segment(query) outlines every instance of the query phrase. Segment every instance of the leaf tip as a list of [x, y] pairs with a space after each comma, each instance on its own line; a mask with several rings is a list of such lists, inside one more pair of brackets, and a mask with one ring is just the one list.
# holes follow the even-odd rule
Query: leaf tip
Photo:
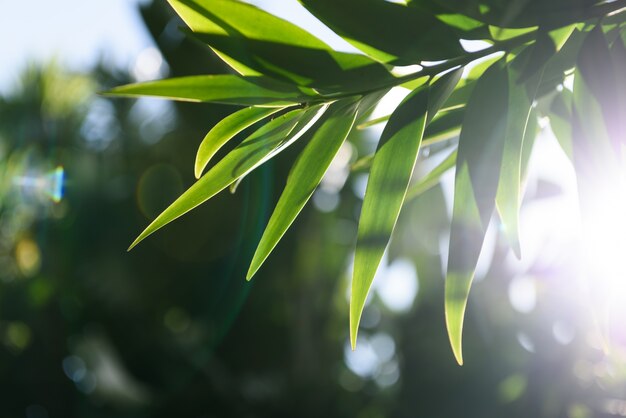
[[356, 350], [357, 336], [357, 332], [355, 329], [354, 332], [351, 326], [350, 334], [350, 338], [351, 350], [354, 351]]
[[246, 275], [246, 281], [250, 282], [256, 273], [258, 269], [252, 265], [251, 265]]
[[357, 308], [354, 302], [355, 301], [351, 301], [350, 308], [350, 316], [349, 320], [350, 324], [350, 338], [351, 348], [353, 351], [356, 349], [360, 319], [361, 314], [363, 306]]
[[455, 358], [459, 366], [463, 366], [462, 338], [462, 325], [457, 327], [458, 321], [453, 318], [451, 320], [450, 316], [446, 315], [446, 322], [450, 344]]
[[459, 290], [456, 285], [456, 276], [450, 276], [446, 278], [445, 301], [445, 316], [446, 326], [450, 344], [457, 363], [461, 366], [463, 365], [462, 338], [464, 318], [467, 300], [467, 292], [461, 292], [465, 295], [459, 295]]
[[194, 168], [194, 175], [196, 179], [200, 179], [200, 178], [202, 175], [203, 167], [201, 167], [197, 162]]
[[133, 250], [137, 245], [139, 242], [139, 241], [137, 238], [127, 249], [126, 251], [129, 252]]
[[149, 235], [153, 232], [155, 232], [150, 228], [152, 228], [152, 224], [151, 224], [135, 239], [129, 247], [128, 246], [127, 252], [129, 252], [132, 250]]

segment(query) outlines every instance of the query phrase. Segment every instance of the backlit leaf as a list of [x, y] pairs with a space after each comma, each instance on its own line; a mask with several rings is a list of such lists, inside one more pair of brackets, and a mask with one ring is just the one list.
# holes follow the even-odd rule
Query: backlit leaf
[[326, 109], [326, 105], [320, 105], [309, 109], [297, 109], [280, 116], [269, 122], [251, 135], [232, 151], [195, 183], [151, 223], [130, 246], [129, 250], [152, 233], [196, 207], [203, 203], [266, 161], [272, 158], [300, 137], [316, 122]]
[[408, 189], [406, 199], [407, 201], [416, 198], [438, 184], [443, 174], [444, 174], [455, 166], [456, 163], [457, 151], [455, 150], [439, 164], [423, 177]]
[[622, 143], [626, 143], [622, 137], [621, 127], [623, 115], [620, 115], [620, 101], [625, 92], [618, 89], [617, 76], [625, 72], [626, 68], [619, 68], [613, 65], [613, 58], [606, 38], [600, 25], [589, 33], [582, 46], [578, 60], [578, 67], [579, 73], [590, 92], [601, 107], [607, 129], [615, 150], [619, 153]]
[[196, 178], [199, 178], [210, 160], [221, 147], [243, 130], [283, 109], [280, 108], [265, 108], [249, 107], [236, 112], [223, 119], [214, 126], [205, 137], [201, 143], [197, 152], [194, 171]]
[[[228, 0], [167, 0], [192, 31], [209, 34], [228, 36], [273, 42], [296, 46], [323, 49], [329, 49], [326, 44], [301, 28], [275, 16], [244, 2]], [[242, 75], [260, 75], [257, 71], [252, 70], [218, 49], [214, 51], [227, 63]]]
[[494, 209], [507, 122], [506, 111], [508, 104], [508, 77], [503, 61], [499, 61], [487, 70], [479, 80], [466, 107], [465, 116], [460, 138], [456, 166], [455, 189], [447, 274], [445, 286], [445, 308], [447, 329], [453, 351], [459, 364], [463, 364], [462, 351], [462, 334], [464, 315], [478, 257], [480, 253], [485, 233]]
[[[428, 88], [421, 88], [410, 94], [398, 107], [392, 115], [383, 132], [373, 160], [359, 222], [350, 307], [350, 331], [352, 348], [355, 347], [359, 323], [363, 308], [373, 280], [398, 218], [416, 162], [429, 111], [434, 114], [438, 111], [437, 104], [444, 103], [458, 81], [458, 74], [454, 72], [445, 75]], [[431, 103], [429, 97], [434, 98]]]
[[[541, 73], [534, 77], [527, 84], [519, 82], [520, 74], [516, 71], [514, 63], [508, 69], [509, 87], [508, 110], [506, 134], [504, 138], [504, 145], [500, 177], [496, 199], [496, 204], [508, 241], [517, 257], [521, 259], [521, 249], [519, 239], [519, 209], [521, 202], [522, 165], [522, 153], [529, 123], [532, 104], [541, 78]], [[536, 56], [533, 49], [529, 54], [531, 60]], [[522, 73], [522, 77], [529, 67], [525, 66]], [[523, 54], [517, 58], [524, 59]]]
[[314, 100], [320, 98], [305, 94], [297, 87], [265, 77], [245, 77], [234, 75], [199, 75], [167, 79], [133, 84], [117, 87], [103, 94], [105, 95], [123, 97], [135, 97], [150, 96], [182, 101], [195, 102], [210, 102], [243, 105], [254, 105], [268, 107], [281, 107]]
[[312, 137], [296, 161], [287, 179], [287, 183], [264, 232], [253, 258], [246, 278], [250, 280], [266, 259], [295, 219], [314, 192], [336, 154], [348, 135], [355, 121], [358, 103], [350, 102], [336, 102], [332, 104], [318, 123], [318, 127], [312, 135]]
[[399, 65], [417, 64], [422, 61], [435, 61], [462, 55], [464, 52], [454, 31], [430, 13], [390, 2], [378, 0], [299, 0], [306, 8], [334, 31], [358, 48], [379, 61]]
[[369, 90], [373, 86], [394, 81], [395, 77], [381, 64], [363, 55], [290, 45], [282, 43], [220, 35], [200, 33], [193, 33], [197, 38], [237, 59], [237, 61], [267, 76], [304, 86], [325, 90], [331, 92], [344, 92]]

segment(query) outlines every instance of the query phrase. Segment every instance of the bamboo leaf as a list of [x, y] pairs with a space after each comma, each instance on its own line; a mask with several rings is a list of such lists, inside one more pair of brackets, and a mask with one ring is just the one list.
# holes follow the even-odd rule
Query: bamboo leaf
[[565, 89], [560, 94], [556, 95], [550, 107], [550, 115], [549, 117], [551, 129], [565, 154], [573, 163], [572, 124], [571, 126], [572, 115], [572, 107], [573, 95], [569, 90]]
[[426, 125], [429, 125], [451, 96], [462, 77], [464, 70], [463, 66], [440, 77], [444, 82], [437, 86], [440, 88], [434, 88], [430, 91], [428, 108]]
[[545, 24], [552, 26], [563, 26], [563, 22], [579, 21], [584, 19], [598, 2], [597, 0], [553, 0], [549, 1], [541, 0], [421, 0], [412, 0], [410, 4], [422, 5], [431, 3], [439, 6], [443, 9], [462, 14], [488, 24], [503, 28], [523, 28]]
[[247, 276], [247, 280], [251, 279], [283, 236], [314, 192], [333, 159], [350, 132], [356, 118], [358, 104], [353, 101], [334, 102], [319, 122], [319, 126], [295, 163], [287, 179], [287, 183], [265, 230], [252, 260]]
[[152, 222], [131, 245], [129, 250], [154, 232], [203, 203], [266, 161], [272, 158], [300, 137], [319, 119], [326, 109], [326, 105], [319, 105], [309, 109], [301, 109], [293, 110], [269, 122], [247, 138], [194, 184]]
[[[626, 49], [625, 40], [620, 37], [618, 37], [614, 42], [611, 49], [612, 64], [616, 78], [616, 91], [622, 92], [626, 92]], [[626, 95], [620, 93], [617, 98], [616, 109], [618, 116], [613, 122], [615, 125], [613, 128], [613, 134], [621, 139], [623, 146], [626, 146]]]
[[564, 73], [574, 68], [582, 45], [587, 36], [587, 32], [582, 32], [578, 29], [574, 29], [568, 38], [559, 50], [547, 63], [544, 69], [542, 80], [537, 97], [540, 97], [547, 93], [552, 92], [556, 86], [562, 83], [564, 78]]
[[[355, 347], [359, 323], [363, 308], [373, 280], [396, 223], [406, 195], [408, 186], [413, 172], [429, 112], [435, 113], [439, 110], [435, 105], [444, 103], [458, 81], [458, 75], [453, 72], [445, 75], [427, 89], [419, 89], [410, 94], [398, 107], [392, 115], [383, 132], [373, 161], [359, 222], [350, 307], [350, 331], [352, 348]], [[429, 96], [434, 99], [431, 103]]]
[[248, 106], [253, 105], [267, 107], [282, 107], [315, 100], [320, 98], [306, 94], [295, 86], [265, 77], [245, 77], [234, 75], [201, 75], [175, 78], [133, 84], [117, 87], [103, 94], [107, 96], [130, 97], [150, 96], [182, 101], [195, 102], [210, 102]]
[[194, 33], [193, 36], [236, 59], [247, 67], [267, 76], [303, 86], [319, 89], [324, 89], [332, 93], [341, 92], [360, 91], [369, 89], [374, 85], [378, 85], [395, 80], [394, 76], [381, 64], [363, 55], [340, 52], [318, 48], [311, 48], [270, 41], [203, 33]]
[[622, 137], [623, 133], [621, 126], [624, 115], [620, 115], [620, 102], [625, 91], [618, 89], [618, 75], [623, 74], [626, 69], [613, 65], [614, 56], [609, 49], [608, 43], [601, 26], [597, 25], [589, 34], [582, 45], [578, 60], [578, 66], [579, 74], [592, 95], [601, 107], [606, 126], [615, 151], [620, 152], [621, 144], [626, 142]]
[[[521, 248], [519, 240], [519, 210], [521, 202], [522, 166], [523, 149], [531, 114], [532, 106], [542, 75], [538, 74], [526, 84], [519, 83], [520, 76], [513, 63], [508, 69], [509, 88], [507, 124], [500, 174], [500, 178], [496, 198], [496, 205], [506, 236], [513, 251], [517, 257], [521, 259]], [[529, 54], [531, 60], [536, 56], [534, 48]], [[522, 71], [521, 76], [525, 75], [529, 67], [527, 64]], [[524, 60], [523, 54], [517, 57]]]
[[462, 351], [462, 334], [464, 315], [470, 288], [488, 224], [494, 209], [503, 149], [503, 141], [506, 131], [506, 111], [508, 104], [508, 90], [509, 84], [503, 61], [499, 61], [487, 70], [480, 79], [466, 108], [464, 121], [460, 138], [456, 166], [455, 189], [447, 274], [445, 286], [445, 303], [446, 323], [453, 352], [459, 364], [463, 364]]
[[389, 2], [377, 0], [299, 0], [305, 7], [335, 32], [370, 56], [382, 62], [403, 65], [417, 64], [422, 61], [440, 60], [462, 55], [464, 53], [456, 33], [447, 25], [425, 10], [420, 10]]
[[281, 110], [283, 108], [264, 108], [250, 107], [238, 111], [226, 117], [216, 124], [206, 135], [200, 145], [196, 157], [194, 173], [196, 178], [200, 178], [205, 168], [211, 159], [219, 149], [235, 136], [247, 128]]
[[455, 150], [439, 164], [408, 189], [406, 199], [408, 201], [418, 197], [438, 184], [441, 178], [444, 174], [456, 165], [457, 151]]
[[[227, 0], [168, 0], [170, 4], [192, 31], [196, 32], [274, 42], [296, 46], [323, 49], [330, 49], [325, 43], [301, 28], [249, 4], [237, 1]], [[213, 50], [228, 64], [242, 75], [260, 75], [257, 71], [251, 69], [218, 49]]]
[[359, 222], [350, 307], [350, 331], [352, 348], [355, 348], [360, 317], [372, 282], [400, 212], [416, 160], [426, 123], [428, 104], [428, 89], [419, 89], [408, 96], [398, 107], [385, 127], [376, 153], [374, 157]]

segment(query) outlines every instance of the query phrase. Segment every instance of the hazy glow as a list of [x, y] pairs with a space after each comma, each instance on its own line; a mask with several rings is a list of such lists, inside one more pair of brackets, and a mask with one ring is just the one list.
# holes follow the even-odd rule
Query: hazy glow
[[[626, 317], [626, 264], [623, 260], [626, 255], [626, 168], [613, 165], [612, 156], [607, 157], [607, 166], [598, 169], [594, 178], [585, 178], [587, 193], [582, 193], [582, 201], [579, 200], [579, 189], [573, 167], [552, 136], [543, 134], [538, 137], [531, 162], [527, 193], [531, 198], [522, 208], [520, 215], [520, 227], [522, 250], [522, 260], [517, 260], [512, 253], [507, 257], [506, 264], [511, 271], [516, 271], [521, 276], [511, 283], [509, 290], [510, 303], [516, 311], [527, 313], [533, 310], [537, 298], [535, 286], [531, 286], [523, 277], [533, 275], [532, 271], [544, 272], [548, 275], [554, 274], [563, 281], [559, 291], [564, 298], [575, 297], [585, 317], [593, 318], [597, 327], [593, 332], [601, 331], [606, 342], [623, 344], [626, 340], [626, 335], [620, 328]], [[575, 329], [566, 323], [555, 323], [552, 330], [555, 340], [561, 344], [568, 344], [574, 339]], [[549, 278], [540, 275], [533, 280], [538, 285]]]
[[417, 273], [414, 265], [410, 260], [399, 259], [394, 261], [388, 266], [382, 266], [379, 268], [375, 282], [376, 291], [383, 303], [389, 310], [400, 313], [408, 311], [412, 306], [419, 289], [419, 285], [417, 277]]
[[43, 175], [28, 175], [16, 177], [14, 179], [14, 184], [22, 189], [25, 194], [40, 197], [44, 196], [50, 199], [56, 203], [60, 202], [63, 196], [64, 174], [64, 168], [59, 166], [51, 172]]
[[[593, 308], [600, 327], [605, 328], [610, 331], [617, 330], [626, 318], [626, 311], [623, 306], [626, 295], [626, 265], [625, 261], [626, 251], [626, 171], [621, 166], [619, 171], [610, 178], [602, 178], [594, 179], [594, 193], [593, 197], [584, 202], [583, 225], [585, 271], [591, 293]], [[619, 339], [623, 339], [623, 330]], [[605, 336], [611, 338], [613, 334]]]
[[521, 313], [529, 313], [533, 311], [536, 305], [537, 293], [534, 279], [531, 277], [524, 276], [513, 279], [511, 282], [508, 290], [510, 303], [515, 310]]

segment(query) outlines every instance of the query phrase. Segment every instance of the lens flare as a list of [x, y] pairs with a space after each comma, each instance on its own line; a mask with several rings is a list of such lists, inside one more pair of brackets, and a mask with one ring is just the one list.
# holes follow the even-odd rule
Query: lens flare
[[19, 176], [14, 178], [14, 184], [22, 190], [23, 194], [37, 198], [47, 198], [58, 204], [62, 200], [64, 188], [65, 173], [63, 167], [59, 166], [51, 172], [40, 175], [31, 175]]

